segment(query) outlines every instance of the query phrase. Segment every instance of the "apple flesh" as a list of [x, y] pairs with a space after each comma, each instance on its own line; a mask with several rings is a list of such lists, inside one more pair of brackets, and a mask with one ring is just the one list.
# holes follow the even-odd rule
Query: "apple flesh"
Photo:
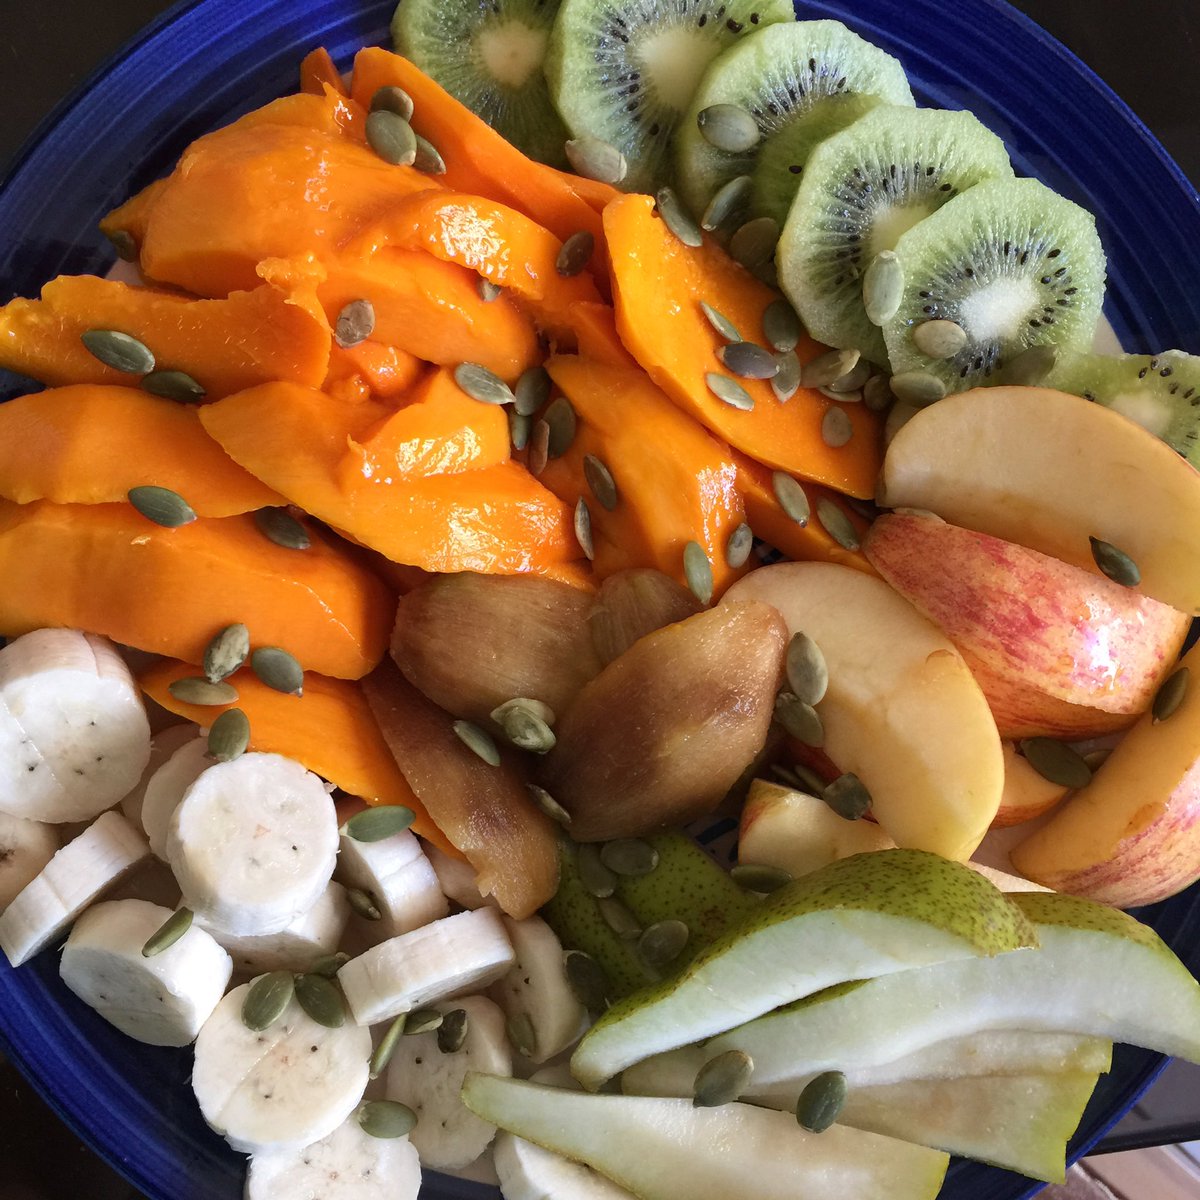
[[946, 634], [966, 660], [986, 696], [1002, 738], [1041, 736], [1080, 740], [1129, 726], [1145, 710], [1181, 650], [1190, 620], [1186, 614], [1096, 574], [1028, 548], [926, 515], [898, 513], [882, 515], [872, 526], [863, 550], [880, 575]]
[[1002, 745], [1004, 760], [1004, 785], [999, 809], [992, 825], [993, 829], [1005, 828], [1032, 820], [1051, 810], [1067, 793], [1069, 789], [1046, 779], [1036, 771], [1026, 758], [1018, 753], [1014, 742], [1006, 741]]

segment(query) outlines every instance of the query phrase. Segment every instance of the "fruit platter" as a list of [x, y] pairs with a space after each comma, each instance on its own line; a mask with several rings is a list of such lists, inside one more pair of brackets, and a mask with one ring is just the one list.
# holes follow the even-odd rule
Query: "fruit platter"
[[1199, 1062], [1200, 651], [1188, 650], [1200, 580], [1200, 298], [1188, 290], [1200, 228], [1195, 192], [1113, 96], [1041, 32], [1000, 3], [916, 4], [901, 28], [887, 6], [690, 1], [672, 12], [610, 0], [496, 7], [330, 2], [259, 9], [208, 0], [170, 12], [58, 113], [0, 190], [5, 298], [0, 314], [0, 1042], [64, 1117], [154, 1200], [292, 1196], [651, 1200], [883, 1195], [908, 1200], [1017, 1200], [1051, 1181], [1129, 1105], [1168, 1054]]

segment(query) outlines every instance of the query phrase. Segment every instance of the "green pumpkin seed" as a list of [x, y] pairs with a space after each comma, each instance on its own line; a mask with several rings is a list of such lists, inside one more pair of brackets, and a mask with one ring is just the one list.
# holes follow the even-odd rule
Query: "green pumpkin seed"
[[599, 847], [594, 843], [583, 843], [578, 847], [577, 868], [581, 884], [586, 892], [595, 898], [602, 899], [613, 896], [618, 881], [616, 875], [603, 863]]
[[849, 401], [853, 397], [854, 401], [861, 400], [860, 392], [872, 374], [873, 368], [869, 361], [861, 357], [851, 370], [828, 385], [828, 391], [833, 393], [833, 398]]
[[825, 780], [812, 769], [800, 763], [793, 763], [791, 769], [797, 777], [802, 790], [815, 797], [820, 797], [826, 786]]
[[496, 767], [500, 766], [500, 755], [495, 743], [491, 736], [474, 723], [464, 720], [456, 720], [452, 726], [454, 732], [471, 751], [490, 766]]
[[845, 772], [821, 790], [820, 796], [831, 809], [845, 820], [859, 820], [871, 809], [872, 799], [869, 791], [859, 778], [853, 772]]
[[287, 651], [280, 647], [267, 646], [256, 649], [252, 654], [250, 660], [251, 669], [260, 681], [268, 687], [281, 693], [299, 696], [303, 694], [304, 673], [300, 663]]
[[511, 444], [515, 451], [520, 451], [525, 449], [528, 443], [533, 424], [532, 417], [519, 414], [513, 410], [509, 410], [508, 417]]
[[753, 269], [769, 263], [774, 256], [780, 235], [780, 228], [777, 221], [770, 217], [758, 217], [750, 220], [739, 226], [730, 239], [729, 254], [737, 261], [748, 268]]
[[371, 336], [375, 328], [376, 320], [374, 308], [370, 301], [363, 299], [356, 299], [346, 304], [339, 312], [334, 325], [334, 340], [340, 348], [349, 348], [359, 344]]
[[417, 155], [417, 142], [416, 135], [407, 119], [387, 109], [378, 109], [368, 115], [366, 123], [366, 141], [378, 157], [390, 164], [405, 166], [413, 165]]
[[785, 403], [792, 398], [801, 385], [802, 367], [799, 359], [795, 351], [786, 351], [777, 355], [778, 371], [770, 383], [773, 393], [779, 401]]
[[688, 588], [701, 603], [707, 605], [712, 599], [714, 588], [714, 582], [711, 564], [706, 553], [699, 543], [693, 540], [686, 544], [683, 553], [683, 569]]
[[409, 1135], [417, 1123], [417, 1117], [413, 1110], [407, 1106], [398, 1102], [389, 1100], [374, 1100], [363, 1105], [359, 1110], [357, 1119], [361, 1129], [370, 1136], [381, 1139], [393, 1139]]
[[594, 497], [606, 511], [614, 511], [617, 505], [618, 497], [615, 481], [607, 466], [596, 456], [589, 454], [584, 456], [583, 467], [586, 481]]
[[382, 804], [366, 809], [356, 814], [344, 823], [341, 832], [355, 841], [369, 844], [384, 840], [408, 829], [416, 818], [414, 812], [406, 806], [395, 804]]
[[728, 376], [715, 372], [708, 372], [705, 376], [706, 383], [709, 389], [716, 397], [732, 407], [744, 411], [751, 411], [754, 406], [754, 400], [744, 387]]
[[456, 1053], [463, 1048], [469, 1028], [469, 1018], [466, 1010], [459, 1008], [447, 1012], [437, 1032], [437, 1042], [439, 1050], [446, 1054]]
[[690, 938], [690, 930], [684, 922], [674, 919], [666, 919], [648, 926], [642, 933], [637, 942], [636, 951], [643, 964], [655, 972], [662, 971], [679, 958]]
[[533, 1058], [536, 1053], [537, 1044], [536, 1033], [530, 1016], [526, 1013], [515, 1013], [506, 1021], [506, 1034], [513, 1047], [522, 1055], [527, 1058]]
[[379, 1078], [386, 1069], [398, 1046], [406, 1026], [407, 1014], [400, 1014], [390, 1025], [372, 1054], [369, 1063], [369, 1078], [373, 1080]]
[[744, 378], [769, 379], [778, 374], [780, 364], [774, 354], [753, 343], [743, 341], [731, 343], [718, 349], [717, 356], [733, 374]]
[[548, 726], [554, 726], [556, 715], [551, 707], [543, 702], [535, 699], [524, 697], [516, 697], [498, 706], [488, 715], [499, 724], [503, 725], [507, 716], [514, 710], [524, 710], [534, 715]]
[[612, 931], [621, 937], [636, 941], [642, 931], [640, 923], [630, 909], [622, 902], [614, 897], [597, 898], [597, 906], [602, 918]]
[[796, 1110], [796, 1118], [801, 1127], [812, 1133], [821, 1133], [834, 1124], [844, 1108], [847, 1097], [847, 1083], [845, 1075], [839, 1071], [827, 1071], [818, 1075], [805, 1086], [798, 1099]]
[[802, 385], [807, 388], [827, 387], [854, 369], [861, 358], [859, 350], [831, 350], [815, 358], [803, 365], [801, 375]]
[[528, 468], [533, 477], [538, 477], [546, 467], [549, 455], [550, 427], [548, 422], [543, 419], [538, 421], [533, 425], [528, 446]]
[[896, 315], [902, 301], [905, 283], [905, 272], [894, 252], [889, 250], [878, 253], [864, 272], [862, 292], [864, 306], [868, 321], [877, 326], [884, 326]]
[[142, 955], [147, 958], [154, 957], [164, 952], [181, 939], [191, 928], [193, 921], [193, 914], [190, 909], [183, 907], [174, 912], [144, 944], [141, 951]]
[[741, 522], [730, 534], [726, 544], [726, 561], [729, 567], [736, 570], [741, 568], [748, 560], [752, 551], [754, 538], [752, 530], [748, 524]]
[[250, 640], [248, 628], [242, 623], [226, 626], [210, 642], [204, 651], [203, 662], [204, 673], [210, 682], [217, 683], [236, 672], [245, 662], [250, 650]]
[[1034, 769], [1044, 778], [1057, 785], [1073, 789], [1083, 788], [1091, 781], [1091, 770], [1076, 750], [1062, 742], [1046, 737], [1034, 737], [1022, 740], [1019, 744], [1021, 751]]
[[1010, 385], [1021, 386], [1035, 386], [1041, 384], [1056, 366], [1058, 358], [1058, 348], [1052, 344], [1040, 344], [1028, 348], [1018, 354], [1007, 364], [1002, 373], [1004, 382]]
[[591, 232], [584, 230], [573, 234], [564, 241], [556, 258], [556, 273], [562, 277], [568, 278], [580, 274], [588, 264], [594, 251], [595, 239]]
[[591, 562], [594, 558], [594, 543], [590, 510], [585, 499], [581, 496], [576, 503], [574, 514], [574, 531], [576, 539], [586, 558]]
[[704, 139], [718, 150], [736, 154], [752, 150], [761, 138], [758, 124], [751, 112], [739, 105], [728, 103], [719, 103], [704, 108], [697, 114], [697, 125]]
[[730, 1050], [707, 1061], [697, 1074], [694, 1085], [693, 1108], [717, 1107], [737, 1101], [749, 1085], [753, 1073], [754, 1065], [751, 1056], [741, 1050]]
[[857, 530], [845, 511], [833, 500], [823, 497], [818, 502], [816, 513], [818, 522], [833, 539], [844, 548], [851, 551], [857, 551], [861, 545]]
[[503, 288], [499, 285], [481, 275], [476, 282], [476, 290], [481, 300], [486, 303], [490, 303], [497, 299], [503, 292]]
[[832, 448], [839, 448], [845, 446], [853, 436], [854, 428], [850, 417], [844, 409], [836, 407], [831, 407], [825, 412], [821, 425], [821, 434], [823, 442]]
[[1124, 587], [1136, 587], [1141, 580], [1140, 570], [1132, 558], [1113, 544], [1093, 537], [1088, 537], [1094, 561], [1105, 576]]
[[927, 357], [939, 361], [951, 359], [965, 348], [969, 339], [965, 330], [955, 322], [942, 319], [924, 321], [914, 327], [912, 333], [913, 343], [920, 352]]
[[564, 454], [572, 445], [576, 435], [578, 422], [576, 413], [570, 401], [564, 396], [559, 396], [546, 408], [545, 419], [548, 429], [548, 439], [546, 449], [548, 458], [557, 458]]
[[568, 983], [577, 1000], [591, 1013], [602, 1013], [607, 1006], [611, 985], [603, 968], [589, 954], [571, 949], [564, 954], [563, 962]]
[[115, 229], [110, 231], [106, 231], [105, 235], [119, 258], [127, 262], [136, 262], [139, 255], [138, 245], [134, 237], [129, 231], [121, 229]]
[[1189, 667], [1180, 667], [1171, 674], [1157, 690], [1152, 706], [1152, 719], [1155, 724], [1166, 720], [1176, 712], [1187, 695], [1190, 679]]
[[406, 121], [410, 121], [414, 111], [414, 103], [410, 95], [403, 89], [397, 86], [384, 86], [376, 90], [372, 95], [369, 106], [369, 112], [384, 111], [392, 113]]
[[314, 961], [309, 970], [309, 974], [321, 975], [327, 978], [334, 978], [350, 957], [347, 953], [339, 951], [335, 953], [322, 956]]
[[295, 980], [293, 974], [287, 971], [275, 971], [261, 977], [251, 985], [243, 1001], [241, 1016], [243, 1023], [248, 1029], [257, 1032], [267, 1029], [281, 1017], [290, 1005], [295, 991]]
[[785, 353], [794, 350], [800, 339], [802, 328], [798, 315], [786, 299], [778, 298], [770, 303], [764, 311], [762, 319], [763, 330], [766, 339], [777, 352]]
[[824, 735], [823, 724], [819, 715], [813, 706], [801, 700], [793, 694], [785, 691], [780, 693], [775, 702], [774, 715], [775, 719], [785, 730], [788, 734], [808, 746], [820, 749], [824, 743]]
[[934, 375], [918, 370], [911, 370], [892, 375], [889, 385], [894, 396], [904, 403], [918, 407], [925, 407], [942, 399], [948, 393], [945, 383]]
[[148, 374], [155, 370], [155, 357], [148, 347], [136, 338], [116, 330], [104, 329], [90, 329], [81, 334], [81, 341], [89, 352], [103, 364], [123, 373], [142, 375]]
[[548, 753], [556, 744], [556, 737], [544, 713], [549, 712], [552, 719], [553, 713], [543, 704], [521, 698], [504, 703], [492, 712], [492, 717], [501, 727], [510, 743], [520, 749], [540, 754]]
[[799, 777], [792, 768], [781, 764], [771, 764], [769, 768], [770, 775], [777, 781], [794, 790], [803, 790], [803, 786]]
[[654, 194], [657, 210], [667, 227], [677, 239], [687, 246], [698, 247], [704, 243], [701, 231], [683, 205], [671, 187], [662, 187]]
[[257, 510], [254, 514], [255, 522], [260, 531], [273, 543], [287, 549], [306, 550], [312, 543], [304, 526], [283, 507], [267, 507]]
[[1088, 752], [1083, 755], [1083, 759], [1093, 774], [1099, 769], [1112, 753], [1111, 749], [1105, 748], [1099, 748]]
[[873, 412], [882, 412], [890, 406], [895, 397], [891, 390], [889, 377], [883, 374], [877, 374], [871, 376], [863, 386], [863, 401], [866, 408]]
[[827, 690], [829, 675], [827, 664], [823, 654], [816, 642], [804, 632], [798, 632], [790, 639], [785, 658], [786, 673], [790, 689], [797, 698], [810, 705], [816, 705], [822, 700]]
[[815, 389], [822, 395], [829, 399], [838, 401], [842, 403], [859, 403], [862, 399], [862, 395], [860, 391], [843, 392], [835, 390], [832, 386]]
[[719, 311], [705, 302], [701, 301], [700, 307], [706, 319], [718, 334], [728, 342], [735, 343], [741, 341], [741, 336], [735, 325]]
[[181, 403], [197, 403], [205, 398], [207, 394], [206, 389], [187, 373], [179, 370], [161, 370], [152, 372], [142, 377], [140, 384], [143, 390], [158, 397]]
[[726, 228], [734, 228], [740, 226], [749, 212], [753, 194], [753, 181], [751, 176], [741, 175], [730, 180], [714, 194], [702, 214], [701, 226], [705, 231], [714, 232]]
[[780, 471], [774, 471], [772, 477], [772, 485], [775, 496], [786, 515], [802, 527], [807, 525], [811, 512], [809, 501], [802, 485], [787, 473]]
[[418, 133], [416, 137], [416, 153], [413, 165], [420, 172], [431, 175], [442, 175], [446, 173], [446, 165], [440, 153], [434, 145]]
[[730, 874], [734, 882], [744, 890], [764, 894], [768, 894], [790, 883], [793, 877], [787, 870], [760, 864], [738, 864], [731, 869]]
[[354, 888], [348, 888], [346, 892], [346, 898], [352, 911], [365, 920], [378, 921], [382, 919], [382, 914], [376, 898], [366, 889]]
[[242, 709], [232, 708], [224, 711], [214, 720], [210, 728], [207, 742], [209, 755], [219, 762], [230, 762], [241, 756], [249, 746], [250, 738], [250, 725], [248, 717]]
[[618, 148], [599, 138], [586, 134], [578, 138], [567, 140], [564, 146], [565, 154], [575, 173], [583, 177], [614, 185], [622, 181], [627, 173], [627, 160]]
[[502, 379], [489, 369], [479, 364], [471, 362], [464, 362], [455, 367], [454, 378], [460, 389], [470, 397], [482, 403], [500, 406], [512, 403], [515, 399], [513, 391]]
[[636, 838], [621, 838], [603, 844], [600, 850], [600, 857], [603, 864], [617, 876], [640, 877], [651, 874], [659, 864], [659, 855], [656, 849], [647, 842]]
[[554, 798], [550, 793], [543, 788], [535, 784], [526, 784], [527, 789], [536, 806], [546, 815], [556, 822], [564, 827], [569, 827], [571, 823], [571, 816]]
[[436, 1008], [427, 1007], [414, 1010], [409, 1013], [404, 1031], [405, 1035], [415, 1036], [439, 1030], [444, 1020], [444, 1014]]
[[127, 491], [128, 502], [145, 518], [164, 528], [178, 528], [197, 520], [197, 515], [182, 497], [170, 489], [153, 485], [141, 485]]
[[295, 979], [295, 996], [303, 1011], [316, 1023], [327, 1028], [341, 1028], [345, 1021], [345, 1003], [340, 988], [331, 980], [321, 975], [301, 974]]
[[516, 383], [513, 393], [513, 400], [515, 411], [522, 416], [532, 416], [548, 401], [551, 388], [551, 379], [544, 366], [536, 365], [523, 372]]
[[224, 681], [214, 683], [203, 677], [185, 677], [172, 681], [168, 686], [168, 690], [174, 698], [184, 703], [200, 706], [221, 706], [235, 703], [239, 697], [236, 688]]

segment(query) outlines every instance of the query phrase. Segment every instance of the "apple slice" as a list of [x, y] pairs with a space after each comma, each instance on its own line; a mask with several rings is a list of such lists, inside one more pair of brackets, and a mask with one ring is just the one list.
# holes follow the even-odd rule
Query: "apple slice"
[[1004, 784], [999, 809], [992, 823], [992, 829], [1005, 828], [1032, 820], [1053, 808], [1066, 794], [1069, 789], [1046, 779], [1036, 771], [1026, 758], [1018, 753], [1014, 743], [1006, 740], [1002, 745], [1004, 764]]
[[928, 509], [956, 524], [1014, 542], [1095, 572], [1088, 537], [1106, 540], [1130, 555], [1141, 571], [1141, 592], [1191, 615], [1200, 614], [1200, 473], [1157, 437], [1115, 411], [1074, 396], [1042, 388], [996, 387], [960, 392], [920, 411], [897, 433], [885, 457], [881, 483], [885, 506]]
[[779, 609], [791, 633], [806, 632], [823, 651], [829, 670], [829, 689], [818, 707], [824, 725], [826, 754], [844, 771], [856, 773], [872, 795], [872, 815], [898, 845], [925, 849], [959, 861], [970, 857], [995, 817], [1003, 788], [1003, 759], [995, 723], [982, 693], [961, 656], [941, 631], [881, 580], [841, 565], [808, 562], [779, 564], [756, 571], [729, 589], [727, 601], [758, 599]]
[[885, 1195], [891, 1200], [934, 1200], [949, 1162], [945, 1154], [836, 1124], [819, 1135], [805, 1132], [790, 1115], [737, 1103], [714, 1108], [694, 1108], [690, 1100], [583, 1094], [490, 1075], [470, 1073], [463, 1086], [463, 1101], [481, 1118], [556, 1153], [590, 1166], [643, 1200], [727, 1200], [734, 1196], [752, 1200], [826, 1200]]

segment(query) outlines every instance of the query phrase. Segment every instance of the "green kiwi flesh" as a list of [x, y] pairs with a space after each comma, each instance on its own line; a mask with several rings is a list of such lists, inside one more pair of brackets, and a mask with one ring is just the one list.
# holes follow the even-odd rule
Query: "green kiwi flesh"
[[545, 69], [553, 101], [574, 138], [589, 133], [617, 147], [626, 157], [629, 171], [620, 186], [627, 190], [652, 192], [672, 178], [674, 134], [707, 65], [724, 49], [762, 26], [795, 19], [789, 0], [563, 0], [550, 42]]
[[863, 277], [877, 253], [894, 249], [901, 235], [960, 194], [986, 179], [1013, 175], [1004, 143], [967, 112], [890, 106], [877, 107], [842, 132], [836, 133], [812, 152], [788, 215], [776, 256], [781, 285], [814, 338], [841, 349], [855, 348], [874, 363], [888, 362], [882, 331], [868, 319], [863, 299]]
[[[1106, 261], [1092, 215], [1033, 179], [992, 179], [963, 192], [899, 237], [894, 251], [904, 273], [904, 290], [898, 312], [883, 328], [892, 372], [921, 371], [938, 377], [951, 393], [995, 381], [1011, 357], [1034, 345], [1054, 345], [1061, 351], [1089, 348], [1102, 309]], [[913, 340], [914, 327], [933, 319], [958, 323], [967, 334], [965, 347], [951, 358], [938, 361], [922, 353]]]
[[542, 67], [559, 0], [486, 0], [482, 4], [462, 0], [404, 0], [397, 8], [390, 27], [395, 48], [530, 157], [559, 166], [565, 165], [564, 143], [568, 134], [552, 102]]
[[[770, 26], [726, 49], [707, 69], [677, 138], [677, 184], [681, 195], [698, 216], [721, 186], [739, 175], [750, 175], [754, 182], [751, 216], [771, 216], [782, 227], [812, 149], [880, 103], [911, 107], [914, 102], [903, 68], [896, 59], [859, 37], [836, 20], [817, 20]], [[722, 103], [737, 105], [753, 114], [761, 134], [758, 145], [745, 152], [731, 153], [714, 148], [701, 134], [697, 117], [705, 108]]]

